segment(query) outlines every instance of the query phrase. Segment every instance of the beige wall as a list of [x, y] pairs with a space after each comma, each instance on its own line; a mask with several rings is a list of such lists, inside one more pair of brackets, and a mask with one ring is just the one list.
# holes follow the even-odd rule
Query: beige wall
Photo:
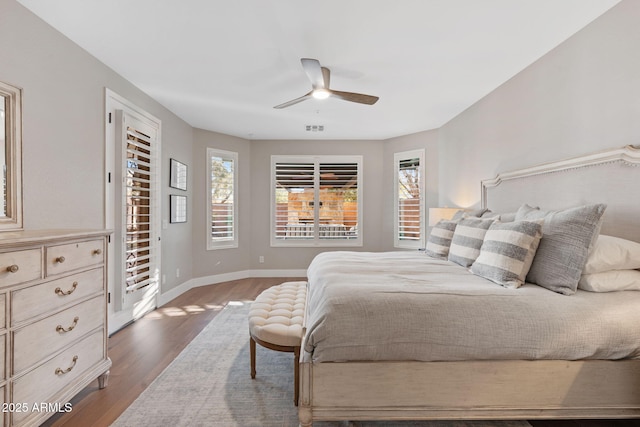
[[445, 125], [440, 130], [440, 203], [466, 207], [480, 203], [479, 181], [483, 179], [491, 178], [500, 172], [629, 144], [640, 144], [640, 34], [640, 0], [624, 0], [601, 17]]

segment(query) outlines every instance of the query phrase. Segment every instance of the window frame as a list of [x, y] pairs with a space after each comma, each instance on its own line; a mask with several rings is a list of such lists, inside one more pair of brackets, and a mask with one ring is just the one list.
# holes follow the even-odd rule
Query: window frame
[[[393, 225], [394, 231], [394, 247], [402, 249], [417, 249], [424, 248], [426, 240], [426, 223], [425, 219], [426, 205], [425, 182], [426, 184], [425, 167], [425, 149], [416, 149], [412, 150], [394, 153], [394, 197], [393, 201], [394, 209], [394, 221]], [[401, 161], [413, 159], [414, 158], [419, 158], [419, 180], [418, 182], [420, 194], [420, 238], [416, 240], [401, 239], [400, 234], [400, 194], [399, 181], [400, 165]]]
[[[206, 174], [206, 212], [205, 221], [207, 241], [207, 250], [211, 250], [237, 248], [239, 244], [238, 236], [239, 232], [238, 227], [238, 172], [239, 168], [238, 153], [230, 151], [208, 147], [206, 159]], [[218, 157], [224, 160], [229, 160], [233, 162], [233, 238], [215, 238], [211, 235], [212, 225], [212, 182], [211, 178], [212, 168], [212, 157]]]
[[[270, 204], [270, 247], [363, 247], [363, 156], [359, 155], [271, 155]], [[320, 184], [319, 169], [321, 164], [328, 164], [353, 163], [357, 164], [357, 223], [357, 233], [355, 237], [340, 239], [321, 239], [319, 233], [315, 233], [313, 239], [293, 239], [289, 240], [276, 237], [277, 208], [276, 197], [276, 167], [277, 163], [289, 163], [314, 164], [314, 203], [316, 207], [314, 211], [314, 224], [318, 230], [319, 220], [319, 198]]]

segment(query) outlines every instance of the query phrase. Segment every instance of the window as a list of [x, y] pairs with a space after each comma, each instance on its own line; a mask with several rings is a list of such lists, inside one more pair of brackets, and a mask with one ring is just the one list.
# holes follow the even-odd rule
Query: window
[[237, 188], [238, 153], [207, 148], [207, 167], [208, 187], [207, 196], [208, 216], [209, 220], [207, 225], [208, 229], [207, 249], [238, 248], [237, 223]]
[[424, 213], [425, 209], [424, 202], [424, 149], [406, 152], [396, 153], [394, 157], [395, 182], [394, 187], [394, 246], [400, 248], [420, 248], [424, 246], [425, 228]]
[[272, 206], [271, 239], [272, 246], [362, 246], [361, 221], [362, 216], [361, 201], [361, 178], [362, 156], [272, 156]]

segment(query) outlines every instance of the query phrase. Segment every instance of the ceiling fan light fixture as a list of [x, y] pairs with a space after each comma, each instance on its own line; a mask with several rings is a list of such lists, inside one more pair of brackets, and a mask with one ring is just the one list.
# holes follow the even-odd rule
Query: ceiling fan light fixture
[[321, 99], [319, 100], [326, 99], [330, 96], [330, 92], [325, 89], [316, 89], [312, 92], [312, 96], [316, 99]]
[[330, 83], [330, 71], [327, 67], [322, 67], [317, 59], [305, 58], [301, 58], [301, 62], [304, 70], [311, 83], [312, 90], [306, 94], [300, 97], [284, 103], [275, 106], [276, 110], [292, 106], [310, 98], [322, 100], [331, 97], [342, 100], [367, 105], [373, 105], [378, 101], [379, 97], [357, 93], [332, 90], [329, 85]]

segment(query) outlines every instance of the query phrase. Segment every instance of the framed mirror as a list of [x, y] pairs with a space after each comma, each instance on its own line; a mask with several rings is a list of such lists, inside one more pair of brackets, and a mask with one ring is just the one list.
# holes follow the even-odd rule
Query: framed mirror
[[0, 82], [0, 231], [23, 229], [22, 219], [22, 89], [6, 83]]

